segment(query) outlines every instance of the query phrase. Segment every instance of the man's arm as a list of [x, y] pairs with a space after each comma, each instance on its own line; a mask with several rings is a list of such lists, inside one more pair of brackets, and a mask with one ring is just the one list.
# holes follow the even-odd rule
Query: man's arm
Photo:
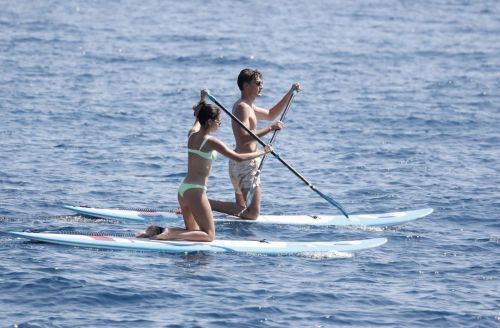
[[[283, 123], [279, 121], [273, 123], [266, 127], [259, 130], [253, 129], [250, 126], [250, 114], [253, 109], [249, 106], [243, 103], [239, 103], [234, 111], [234, 115], [248, 128], [256, 135], [260, 138], [264, 136], [268, 133], [275, 130], [283, 128]], [[254, 141], [254, 137], [250, 135], [247, 131], [237, 124], [233, 122], [233, 128], [235, 139], [239, 141], [240, 144], [248, 143]]]
[[275, 122], [274, 122], [270, 125], [257, 131], [255, 131], [255, 134], [260, 138], [261, 138], [270, 132], [281, 129], [283, 127], [283, 123], [281, 121], [277, 121]]
[[290, 99], [292, 97], [293, 91], [300, 91], [300, 83], [293, 83], [289, 91], [283, 96], [281, 100], [268, 110], [254, 106], [254, 110], [256, 114], [257, 119], [262, 120], [272, 120], [276, 118], [283, 110]]

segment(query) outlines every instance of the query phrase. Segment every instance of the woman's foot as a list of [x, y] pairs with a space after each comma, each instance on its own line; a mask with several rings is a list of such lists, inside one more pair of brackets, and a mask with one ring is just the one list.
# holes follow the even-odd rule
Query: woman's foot
[[144, 231], [140, 232], [135, 236], [138, 238], [149, 238], [160, 234], [164, 232], [164, 230], [169, 230], [158, 226], [152, 225], [151, 225]]
[[161, 233], [151, 237], [151, 239], [160, 240], [169, 240], [169, 229], [165, 228]]

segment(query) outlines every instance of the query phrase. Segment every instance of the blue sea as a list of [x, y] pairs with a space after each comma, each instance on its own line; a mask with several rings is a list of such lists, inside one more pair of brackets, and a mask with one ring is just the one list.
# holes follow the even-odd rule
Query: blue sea
[[[494, 1], [444, 0], [440, 1], [374, 0], [348, 1], [172, 1], [148, 0], [72, 1], [51, 0], [45, 1], [1, 1], [0, 31], [0, 327], [500, 327], [500, 2]], [[144, 228], [145, 224], [92, 219], [74, 215], [62, 207], [66, 204], [95, 206], [176, 209], [176, 191], [186, 172], [186, 135], [193, 121], [191, 108], [205, 87], [229, 108], [240, 95], [235, 81], [240, 70], [247, 67], [260, 69], [266, 84], [256, 105], [270, 109], [296, 81], [301, 83], [302, 91], [296, 96], [273, 148], [320, 191], [336, 199], [352, 214], [388, 212], [432, 207], [436, 212], [425, 218], [392, 228], [349, 228], [244, 224], [217, 224], [217, 238], [242, 240], [331, 241], [384, 237], [390, 241], [382, 247], [354, 254], [331, 253], [296, 256], [260, 256], [212, 253], [172, 254], [92, 250], [32, 242], [13, 237], [5, 232], [26, 230], [127, 235]], [[320, 197], [270, 155], [263, 169], [263, 214], [338, 214], [337, 209]], [[214, 164], [207, 194], [214, 199], [234, 199], [225, 159], [220, 157]], [[225, 115], [216, 136], [232, 147], [231, 119]]]

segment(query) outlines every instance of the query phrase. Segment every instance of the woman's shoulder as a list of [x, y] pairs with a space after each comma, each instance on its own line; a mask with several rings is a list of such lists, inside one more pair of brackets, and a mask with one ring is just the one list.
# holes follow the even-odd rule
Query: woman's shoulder
[[198, 132], [199, 132], [199, 128], [196, 128], [195, 127], [191, 128], [188, 132], [188, 137], [190, 137], [194, 134]]

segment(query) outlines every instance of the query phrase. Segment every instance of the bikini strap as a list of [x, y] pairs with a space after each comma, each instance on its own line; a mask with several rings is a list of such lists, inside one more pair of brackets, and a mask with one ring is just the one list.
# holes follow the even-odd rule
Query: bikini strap
[[206, 143], [209, 139], [208, 137], [205, 137], [198, 150], [202, 151], [201, 150]]

